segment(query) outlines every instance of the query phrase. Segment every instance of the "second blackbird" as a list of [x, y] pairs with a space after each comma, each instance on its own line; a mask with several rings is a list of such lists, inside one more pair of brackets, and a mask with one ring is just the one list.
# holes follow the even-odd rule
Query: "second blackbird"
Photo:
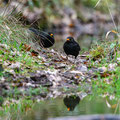
[[63, 48], [64, 50], [67, 55], [71, 55], [75, 56], [75, 60], [76, 59], [79, 53], [79, 52], [81, 49], [79, 45], [74, 39], [73, 37], [67, 37], [67, 41], [64, 43]]
[[41, 41], [39, 43], [41, 47], [48, 48], [52, 46], [53, 46], [53, 45], [55, 42], [53, 33], [50, 32], [48, 33], [41, 31], [38, 30], [33, 28], [28, 29], [33, 32], [36, 36], [35, 40], [36, 39]]

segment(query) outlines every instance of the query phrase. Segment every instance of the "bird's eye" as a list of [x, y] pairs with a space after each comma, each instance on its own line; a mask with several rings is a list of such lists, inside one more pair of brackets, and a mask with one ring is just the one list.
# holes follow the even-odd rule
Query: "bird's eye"
[[68, 39], [67, 37], [67, 41], [70, 41], [69, 37]]

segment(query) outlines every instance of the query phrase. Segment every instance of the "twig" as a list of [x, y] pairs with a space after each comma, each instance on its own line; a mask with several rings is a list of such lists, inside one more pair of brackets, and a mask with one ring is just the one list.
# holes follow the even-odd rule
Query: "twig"
[[98, 0], [98, 1], [95, 6], [94, 8], [96, 8], [101, 1], [102, 0]]

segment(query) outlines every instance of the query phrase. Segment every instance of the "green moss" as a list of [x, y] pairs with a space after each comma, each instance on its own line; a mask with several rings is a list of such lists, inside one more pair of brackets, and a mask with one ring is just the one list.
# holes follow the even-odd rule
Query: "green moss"
[[105, 55], [104, 50], [105, 49], [101, 46], [96, 46], [98, 47], [90, 51], [90, 54], [93, 59], [95, 59], [103, 57]]

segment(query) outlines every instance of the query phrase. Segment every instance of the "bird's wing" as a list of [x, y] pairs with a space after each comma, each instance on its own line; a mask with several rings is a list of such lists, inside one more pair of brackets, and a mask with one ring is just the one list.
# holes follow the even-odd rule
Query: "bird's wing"
[[80, 52], [81, 49], [79, 45], [77, 45], [77, 46]]
[[74, 46], [75, 50], [77, 48], [78, 51], [82, 50], [81, 49], [78, 43], [74, 44]]
[[[48, 39], [48, 35], [49, 37], [51, 36], [47, 33], [43, 31], [37, 30], [39, 29], [29, 28], [29, 30], [33, 32], [34, 34], [35, 32], [35, 36], [36, 34], [39, 40], [41, 37], [42, 40], [47, 39], [49, 41], [51, 40]], [[40, 38], [39, 39], [39, 37], [40, 37]]]

